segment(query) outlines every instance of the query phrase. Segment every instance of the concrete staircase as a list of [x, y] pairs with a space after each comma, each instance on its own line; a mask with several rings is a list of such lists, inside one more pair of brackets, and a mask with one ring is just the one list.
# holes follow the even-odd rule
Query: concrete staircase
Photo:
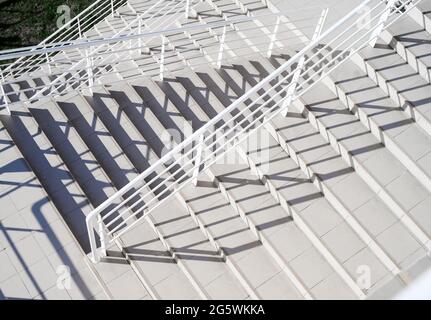
[[[430, 265], [431, 231], [431, 161], [430, 90], [429, 57], [431, 33], [429, 0], [424, 2], [382, 34], [375, 48], [366, 47], [294, 103], [286, 116], [277, 116], [240, 146], [225, 157], [236, 161], [214, 165], [201, 176], [197, 186], [189, 185], [118, 239], [100, 263], [88, 266], [111, 299], [345, 299], [390, 298]], [[47, 99], [13, 108], [11, 117], [1, 116], [1, 124], [25, 159], [85, 253], [90, 252], [84, 220], [88, 213], [161, 157], [166, 144], [164, 137], [167, 131], [178, 142], [212, 118], [296, 52], [296, 48], [281, 40], [270, 59], [256, 53], [245, 58], [233, 48], [231, 58], [219, 69], [208, 68], [200, 52], [215, 39], [210, 32], [173, 35], [167, 39], [190, 47], [190, 56], [179, 55], [174, 46], [166, 57], [167, 71], [163, 81], [154, 80], [151, 62], [159, 59], [157, 50], [121, 63], [112, 64], [113, 72], [104, 76], [92, 91], [73, 92], [56, 99]], [[222, 20], [231, 16], [271, 12], [262, 2], [214, 0], [194, 6], [196, 19], [172, 21], [176, 26]], [[136, 0], [119, 9], [119, 16], [105, 20], [88, 33], [88, 37], [110, 36], [124, 25], [124, 21], [149, 4]], [[202, 60], [202, 66], [190, 68], [186, 64], [195, 59]], [[34, 79], [20, 85], [31, 90], [36, 83]], [[61, 178], [53, 174], [53, 168], [61, 168]], [[26, 101], [26, 94], [14, 97], [18, 101]], [[251, 47], [238, 33], [237, 40]]]

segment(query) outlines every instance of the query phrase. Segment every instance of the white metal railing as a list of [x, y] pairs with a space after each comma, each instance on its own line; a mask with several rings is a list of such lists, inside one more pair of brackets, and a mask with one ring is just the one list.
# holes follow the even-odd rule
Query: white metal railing
[[[147, 33], [157, 29], [163, 25], [162, 29], [165, 29], [174, 23], [183, 10], [186, 11], [186, 5], [191, 5], [185, 0], [171, 1], [159, 0], [143, 13], [136, 15], [138, 16], [114, 34], [112, 38], [119, 37], [123, 35], [129, 35], [135, 32], [141, 33], [143, 30], [135, 30], [141, 27], [140, 22], [144, 22], [144, 28]], [[109, 44], [107, 49], [104, 45], [95, 47], [87, 56], [94, 56], [102, 50], [110, 53], [104, 57], [98, 57], [102, 60], [91, 64], [97, 64], [101, 65], [107, 62], [108, 60], [111, 65], [116, 60], [112, 61], [112, 53], [115, 53], [122, 49], [127, 48], [125, 51], [128, 53], [132, 52], [133, 46], [125, 41], [113, 43], [113, 45]], [[35, 99], [47, 92], [50, 88], [58, 83], [60, 83], [65, 91], [73, 86], [73, 83], [63, 87], [67, 76], [70, 76], [70, 72], [76, 70], [81, 70], [88, 60], [87, 59], [81, 59], [56, 78], [56, 79], [40, 90], [33, 96], [30, 98]], [[151, 20], [151, 25], [145, 24], [145, 20]], [[166, 22], [166, 17], [169, 17], [169, 23]], [[82, 81], [82, 78], [78, 76], [78, 81]]]
[[[118, 41], [102, 42], [101, 44], [93, 37], [86, 39], [86, 33], [95, 25], [108, 17], [116, 17], [124, 23], [123, 27], [112, 35], [112, 39], [138, 33], [139, 34], [145, 30], [147, 33], [160, 27], [167, 28], [176, 21], [176, 17], [185, 12], [189, 11], [188, 6], [193, 6], [193, 1], [187, 0], [156, 0], [138, 12], [135, 11], [136, 17], [130, 21], [126, 21], [122, 16], [116, 14], [116, 10], [127, 3], [127, 0], [99, 0], [93, 4], [37, 46], [21, 49], [6, 50], [0, 53], [0, 60], [19, 58], [11, 63], [1, 63], [0, 68], [0, 83], [2, 99], [0, 107], [5, 107], [10, 114], [10, 97], [25, 93], [28, 100], [34, 100], [46, 94], [53, 95], [75, 88], [71, 85], [67, 85], [68, 78], [78, 78], [77, 81], [82, 81], [79, 76], [83, 69], [92, 74], [92, 69], [106, 62], [109, 58], [106, 53], [103, 59], [98, 52], [114, 52], [125, 48], [125, 42]], [[22, 80], [30, 80], [32, 76], [37, 77], [43, 76], [55, 79], [41, 86], [35, 86], [22, 90], [16, 89], [5, 92], [5, 87], [18, 83]], [[94, 83], [95, 75], [87, 80], [90, 84]], [[78, 43], [84, 43], [84, 46], [70, 46]], [[85, 47], [85, 52], [80, 52], [79, 47]], [[66, 51], [74, 47], [78, 49], [74, 51]], [[170, 23], [165, 23], [168, 15]], [[79, 58], [74, 58], [68, 53]], [[93, 61], [97, 58], [101, 61]]]
[[[314, 84], [331, 72], [352, 55], [368, 44], [374, 45], [375, 39], [383, 29], [396, 21], [402, 15], [422, 0], [388, 1], [366, 0], [320, 35], [325, 12], [317, 25], [314, 39], [299, 52], [238, 99], [227, 108], [163, 156], [150, 167], [113, 195], [87, 216], [87, 225], [92, 251], [92, 259], [96, 262], [106, 254], [106, 248], [117, 238], [126, 232], [142, 219], [190, 183], [195, 182], [199, 174], [208, 168], [230, 150], [246, 139], [250, 134], [263, 126], [274, 117], [284, 112], [290, 103], [312, 88]], [[252, 101], [248, 105], [245, 101]], [[96, 234], [99, 240], [98, 246]], [[264, 94], [259, 94], [263, 90]]]
[[[172, 10], [179, 14], [172, 5], [169, 10], [146, 26], [146, 30], [139, 24], [142, 20], [138, 18], [138, 30], [132, 34], [127, 34], [127, 27], [122, 28], [113, 38], [103, 38], [81, 39], [74, 41], [46, 44], [39, 46], [4, 51], [0, 53], [0, 61], [4, 60], [30, 56], [33, 60], [32, 65], [33, 73], [22, 77], [27, 80], [45, 74], [55, 80], [35, 86], [15, 89], [5, 93], [8, 98], [17, 95], [29, 96], [29, 100], [36, 99], [42, 95], [54, 96], [72, 90], [78, 90], [82, 88], [90, 88], [97, 85], [97, 78], [113, 71], [112, 66], [123, 62], [148, 58], [141, 52], [149, 52], [156, 63], [147, 70], [140, 70], [148, 75], [155, 75], [163, 79], [165, 71], [176, 72], [170, 67], [175, 56], [186, 65], [193, 68], [205, 64], [210, 64], [219, 68], [222, 62], [232, 56], [233, 52], [240, 50], [245, 53], [234, 55], [237, 57], [249, 55], [256, 52], [271, 55], [275, 45], [281, 46], [280, 41], [289, 41], [290, 46], [297, 44], [304, 45], [296, 34], [297, 30], [288, 24], [279, 22], [287, 17], [285, 12], [255, 16], [243, 16], [226, 20], [202, 24], [198, 22], [179, 28], [168, 28], [175, 20], [164, 24], [162, 18]], [[301, 31], [305, 31], [314, 27], [319, 17], [320, 9], [311, 7], [305, 12], [301, 12], [301, 17], [296, 20], [288, 18], [290, 21], [302, 23]], [[3, 86], [12, 85], [22, 79], [15, 77], [3, 80]], [[191, 42], [189, 47], [184, 47], [184, 39], [176, 39], [176, 34], [183, 34]], [[13, 72], [22, 73], [21, 66], [13, 63]], [[269, 18], [277, 22], [263, 24], [263, 20]], [[47, 63], [45, 55], [55, 56]], [[135, 25], [137, 18], [127, 26]], [[179, 0], [176, 2], [182, 7], [183, 1]], [[190, 55], [190, 46], [194, 48], [194, 52]], [[290, 11], [290, 15], [294, 16], [298, 13]], [[157, 29], [163, 23], [164, 30]], [[208, 43], [208, 37], [214, 41]], [[232, 37], [233, 33], [241, 36]], [[204, 44], [200, 44], [202, 40], [206, 40]], [[274, 30], [264, 32], [270, 28]], [[197, 34], [192, 36], [193, 31]]]
[[[40, 43], [37, 47], [44, 47], [50, 44], [75, 40], [83, 37], [83, 34], [92, 28], [96, 24], [110, 15], [114, 15], [117, 9], [127, 3], [127, 0], [96, 0], [84, 10], [63, 25]], [[27, 76], [30, 72], [39, 69], [39, 61], [48, 62], [50, 58], [49, 52], [42, 55], [26, 55], [21, 57], [9, 64], [4, 64], [0, 65], [0, 83], [2, 98], [0, 107], [5, 107], [10, 115], [9, 104], [7, 94], [3, 86], [7, 83], [8, 78], [18, 79], [22, 74]]]
[[[38, 47], [42, 47], [54, 43], [58, 43], [75, 40], [84, 37], [82, 36], [96, 24], [106, 18], [107, 16], [115, 14], [115, 10], [127, 3], [127, 0], [97, 0], [73, 18], [67, 22], [40, 43], [39, 43]], [[30, 67], [33, 63], [34, 57], [26, 56], [19, 59], [2, 71], [5, 78], [11, 76], [18, 77], [21, 73], [13, 73], [12, 71], [17, 64], [21, 65], [21, 70], [26, 70], [25, 66]]]

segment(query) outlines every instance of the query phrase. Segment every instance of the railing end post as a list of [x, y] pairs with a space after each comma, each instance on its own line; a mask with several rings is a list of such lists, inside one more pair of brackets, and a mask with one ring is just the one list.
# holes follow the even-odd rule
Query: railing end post
[[[91, 212], [86, 218], [87, 233], [88, 233], [89, 240], [91, 252], [90, 253], [90, 259], [93, 263], [97, 263], [100, 262], [101, 255], [97, 246], [95, 234], [96, 230], [95, 229], [95, 225], [98, 214]], [[105, 239], [101, 239], [101, 244], [104, 240]]]

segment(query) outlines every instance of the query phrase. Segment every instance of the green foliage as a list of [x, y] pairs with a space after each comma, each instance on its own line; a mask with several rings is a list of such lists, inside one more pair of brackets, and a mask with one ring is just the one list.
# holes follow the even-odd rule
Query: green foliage
[[26, 46], [36, 45], [57, 29], [56, 22], [60, 14], [57, 13], [57, 8], [61, 5], [68, 5], [71, 9], [71, 17], [73, 17], [90, 5], [92, 0], [0, 0], [0, 50], [11, 48]]

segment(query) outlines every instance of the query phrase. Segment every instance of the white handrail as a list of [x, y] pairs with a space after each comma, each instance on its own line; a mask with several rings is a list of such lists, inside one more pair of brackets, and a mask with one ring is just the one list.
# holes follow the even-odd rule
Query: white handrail
[[[70, 31], [68, 30], [73, 24], [77, 23], [82, 27], [83, 23], [81, 21], [86, 18], [91, 19], [96, 16], [99, 19], [106, 17], [99, 9], [108, 4], [109, 5], [116, 7], [127, 2], [127, 0], [97, 0], [86, 8], [73, 18], [67, 22], [54, 32], [38, 44], [35, 48], [42, 47], [47, 44], [52, 43], [56, 43], [64, 41], [69, 41], [74, 39], [73, 35], [68, 37], [63, 35]], [[24, 56], [20, 56], [20, 59], [19, 59], [2, 71], [6, 72], [13, 68], [14, 65], [18, 63], [23, 63], [27, 62]], [[31, 50], [36, 49], [30, 46]], [[63, 36], [63, 38], [60, 37]]]
[[[147, 215], [187, 185], [195, 180], [198, 173], [204, 171], [216, 161], [277, 115], [284, 111], [287, 106], [283, 106], [285, 101], [293, 101], [312, 88], [315, 84], [375, 38], [383, 30], [382, 23], [387, 27], [400, 18], [402, 8], [410, 10], [422, 0], [409, 0], [399, 1], [397, 8], [387, 8], [384, 2], [372, 0], [366, 0], [302, 49], [290, 59], [266, 77], [227, 108], [179, 144], [95, 209], [87, 217], [87, 221], [93, 261], [98, 261], [106, 252], [97, 248], [94, 229], [98, 230], [103, 229], [102, 247], [106, 248], [112, 241], [126, 232]], [[304, 59], [300, 73], [293, 66]], [[370, 18], [367, 24], [360, 23], [367, 14]], [[246, 106], [247, 100], [254, 101]], [[257, 94], [261, 90], [265, 90], [263, 94]], [[387, 15], [383, 22], [381, 16]], [[320, 56], [332, 58], [326, 60]], [[273, 80], [278, 83], [272, 85]], [[319, 59], [316, 63], [313, 58]]]
[[[18, 82], [17, 78], [22, 75], [28, 78], [30, 74], [40, 70], [45, 66], [51, 71], [51, 63], [56, 63], [55, 59], [50, 58], [49, 54], [55, 54], [58, 52], [66, 52], [64, 49], [66, 45], [75, 46], [77, 42], [79, 47], [80, 40], [76, 41], [76, 30], [72, 30], [72, 36], [67, 30], [63, 33], [60, 31], [64, 30], [74, 22], [78, 24], [78, 38], [83, 36], [82, 29], [85, 23], [86, 29], [88, 26], [88, 20], [99, 21], [106, 17], [106, 9], [112, 14], [112, 8], [117, 8], [119, 4], [124, 4], [128, 2], [124, 0], [99, 0], [83, 12], [78, 16], [71, 20], [68, 24], [46, 39], [39, 46], [19, 49], [6, 50], [1, 58], [2, 60], [14, 57], [20, 58], [3, 69], [3, 75], [6, 80], [3, 85], [8, 84], [8, 77]], [[155, 21], [160, 21], [168, 13], [182, 7], [185, 0], [180, 0], [171, 5], [171, 1], [159, 0], [154, 3], [142, 13], [137, 14], [136, 18], [125, 26], [115, 34], [111, 42], [115, 42], [114, 48], [119, 42], [114, 39], [124, 33], [130, 34], [135, 24], [139, 25], [140, 21], [145, 18], [151, 18], [156, 17]], [[56, 94], [69, 75], [68, 71], [79, 68], [82, 64], [86, 65], [82, 69], [86, 68], [87, 60], [83, 55], [79, 61], [70, 68], [61, 74], [57, 74], [49, 72], [49, 76], [55, 76], [54, 80], [37, 90], [28, 100], [36, 100], [42, 95], [48, 92]], [[85, 41], [85, 47], [91, 48], [87, 55], [91, 57], [104, 46], [96, 46], [95, 42], [109, 43], [103, 40], [99, 41]], [[2, 107], [6, 106], [8, 98], [14, 92], [7, 92], [3, 95], [4, 87], [1, 92], [4, 101]], [[58, 39], [66, 33], [66, 37], [59, 39], [63, 42], [49, 43], [49, 39]], [[82, 23], [81, 21], [84, 18], [89, 18]], [[89, 79], [89, 83], [93, 83], [93, 79]], [[71, 88], [66, 86], [64, 89]]]
[[[153, 9], [157, 7], [165, 1], [163, 0], [159, 0], [149, 8], [142, 13], [137, 15], [137, 17], [131, 22], [125, 26], [119, 31], [115, 33], [114, 37], [118, 36], [118, 35], [127, 30], [129, 35], [132, 32], [133, 28], [138, 21], [143, 19], [147, 13], [150, 13]], [[54, 80], [46, 87], [39, 91], [35, 93], [31, 99], [37, 99], [41, 95], [47, 91], [52, 86], [53, 86], [60, 81], [64, 80], [64, 79], [68, 74], [71, 69], [75, 68], [81, 64], [84, 60], [80, 60], [80, 61], [70, 68], [63, 73]], [[169, 3], [167, 3], [149, 18], [152, 18], [161, 12], [165, 7], [169, 5]], [[96, 47], [89, 55], [92, 55], [100, 50], [100, 47]], [[184, 2], [186, 0], [180, 0], [180, 4]], [[172, 7], [175, 8], [176, 6]]]
[[[35, 70], [45, 66], [52, 67], [46, 63], [45, 55], [60, 52], [68, 53], [74, 50], [84, 49], [84, 53], [76, 59], [68, 56], [61, 57], [57, 55], [55, 59], [50, 59], [56, 68], [49, 75], [56, 80], [30, 88], [18, 89], [5, 94], [10, 95], [26, 92], [37, 92], [41, 94], [48, 90], [48, 95], [53, 96], [66, 92], [70, 88], [76, 89], [86, 85], [90, 86], [96, 83], [95, 78], [105, 72], [104, 67], [106, 67], [105, 60], [110, 59], [107, 64], [111, 65], [119, 62], [130, 60], [130, 53], [137, 49], [146, 49], [145, 44], [154, 38], [160, 38], [161, 34], [167, 36], [171, 34], [184, 33], [195, 30], [205, 30], [209, 28], [214, 29], [231, 25], [238, 26], [243, 23], [259, 21], [270, 16], [275, 18], [284, 17], [285, 11], [274, 14], [268, 14], [236, 18], [203, 24], [194, 24], [177, 28], [168, 28], [173, 22], [166, 24], [162, 30], [158, 29], [137, 34], [119, 34], [110, 38], [81, 39], [32, 47], [7, 50], [0, 52], [0, 61], [28, 55], [32, 58], [31, 68]], [[29, 68], [19, 66], [14, 68], [13, 72], [22, 73]], [[95, 73], [88, 69], [88, 58], [94, 68], [102, 67]], [[300, 21], [318, 19], [314, 15], [307, 17], [301, 17]], [[244, 31], [261, 30], [262, 26], [242, 29]], [[244, 41], [243, 37], [230, 39], [229, 42]], [[291, 29], [279, 31], [279, 34], [292, 33]], [[215, 53], [203, 48], [206, 56]], [[15, 78], [5, 84], [12, 84], [20, 80]], [[58, 67], [61, 63], [67, 67], [67, 71]], [[313, 13], [313, 9], [307, 9], [307, 14]], [[135, 45], [130, 46], [131, 40], [136, 40]], [[79, 74], [82, 70], [87, 70], [86, 74]], [[217, 45], [217, 53], [220, 53], [219, 43]], [[218, 64], [221, 58], [225, 58], [219, 54]], [[30, 99], [34, 100], [37, 96], [33, 95]], [[223, 37], [217, 36], [219, 42]], [[230, 34], [236, 30], [228, 30]], [[67, 79], [63, 78], [67, 75], [71, 77]], [[78, 77], [71, 76], [74, 72]], [[193, 62], [187, 65], [193, 67]], [[166, 69], [160, 65], [160, 70]], [[258, 46], [263, 43], [254, 43]], [[252, 35], [246, 39], [252, 39]], [[293, 43], [288, 36], [289, 42]], [[237, 48], [233, 46], [230, 50]], [[176, 49], [179, 55], [182, 54]], [[201, 57], [201, 54], [195, 56]]]

